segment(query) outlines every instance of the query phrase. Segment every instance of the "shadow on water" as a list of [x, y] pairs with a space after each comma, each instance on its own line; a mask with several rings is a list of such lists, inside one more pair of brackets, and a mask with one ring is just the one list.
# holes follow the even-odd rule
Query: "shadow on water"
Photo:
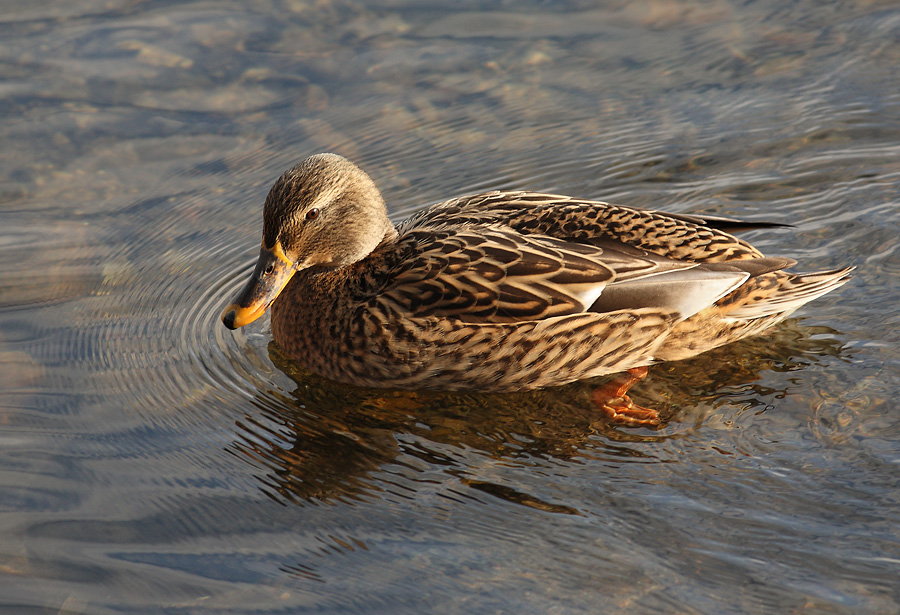
[[285, 357], [274, 343], [269, 344], [270, 359], [297, 384], [290, 397], [275, 405], [270, 397], [256, 397], [258, 412], [246, 414], [237, 424], [237, 436], [228, 450], [266, 471], [258, 476], [263, 492], [278, 501], [298, 503], [359, 500], [378, 496], [391, 480], [373, 476], [395, 466], [416, 473], [427, 467], [470, 488], [518, 504], [553, 512], [581, 514], [573, 508], [544, 501], [507, 486], [473, 478], [473, 459], [488, 459], [508, 465], [529, 465], [540, 459], [569, 464], [599, 458], [612, 463], [654, 463], [678, 461], [660, 449], [665, 442], [702, 426], [711, 411], [732, 403], [732, 412], [767, 412], [771, 402], [789, 394], [788, 385], [780, 391], [758, 383], [764, 371], [787, 372], [801, 370], [827, 356], [846, 359], [848, 353], [835, 330], [827, 327], [807, 327], [790, 320], [768, 334], [736, 343], [689, 360], [651, 367], [649, 377], [631, 390], [634, 401], [658, 410], [664, 422], [658, 429], [620, 427], [609, 422], [591, 401], [591, 393], [611, 378], [601, 378], [552, 389], [511, 394], [416, 392], [359, 388], [330, 381], [307, 372]]

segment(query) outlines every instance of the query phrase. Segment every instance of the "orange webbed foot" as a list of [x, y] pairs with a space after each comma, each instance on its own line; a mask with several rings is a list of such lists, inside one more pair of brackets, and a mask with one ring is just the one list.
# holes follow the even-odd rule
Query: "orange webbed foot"
[[645, 366], [627, 370], [627, 374], [610, 382], [596, 389], [592, 395], [592, 400], [611, 422], [621, 425], [633, 427], [655, 427], [660, 425], [661, 421], [659, 414], [656, 410], [636, 405], [627, 394], [628, 390], [647, 375], [649, 369]]

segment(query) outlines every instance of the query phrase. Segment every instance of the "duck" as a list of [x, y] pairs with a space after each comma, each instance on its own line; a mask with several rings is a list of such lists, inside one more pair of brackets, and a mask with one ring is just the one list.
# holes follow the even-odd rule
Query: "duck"
[[[338, 154], [322, 153], [307, 158], [278, 177], [264, 201], [261, 249], [250, 279], [221, 316], [228, 329], [243, 327], [270, 311], [272, 339], [283, 353], [310, 371], [334, 381], [366, 387], [506, 392], [545, 388], [610, 374], [627, 374], [628, 385], [653, 364], [682, 360], [770, 329], [806, 303], [847, 283], [853, 267], [813, 273], [787, 273], [795, 259], [766, 256], [735, 233], [789, 225], [741, 220], [716, 216], [670, 213], [560, 195], [523, 191], [495, 191], [455, 198], [431, 206], [394, 225], [375, 181], [354, 163]], [[613, 395], [628, 399], [618, 385]]]

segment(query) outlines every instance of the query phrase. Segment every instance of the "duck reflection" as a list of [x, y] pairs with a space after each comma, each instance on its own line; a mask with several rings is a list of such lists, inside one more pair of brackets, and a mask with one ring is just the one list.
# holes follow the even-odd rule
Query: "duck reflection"
[[602, 378], [545, 390], [508, 394], [417, 392], [371, 389], [336, 383], [304, 371], [271, 344], [268, 351], [275, 365], [297, 384], [290, 398], [258, 398], [259, 411], [240, 421], [232, 451], [267, 469], [259, 479], [265, 492], [276, 500], [297, 502], [351, 500], [378, 496], [378, 481], [370, 476], [389, 465], [415, 470], [423, 464], [456, 475], [470, 487], [521, 504], [551, 510], [555, 506], [535, 500], [502, 486], [467, 478], [464, 456], [454, 456], [454, 451], [474, 451], [495, 460], [525, 464], [538, 457], [564, 461], [592, 455], [600, 448], [604, 457], [651, 461], [653, 457], [633, 444], [658, 442], [679, 433], [669, 427], [694, 408], [739, 394], [741, 403], [765, 407], [770, 399], [788, 393], [760, 384], [761, 373], [801, 370], [827, 356], [840, 357], [845, 351], [834, 330], [824, 327], [804, 327], [791, 320], [764, 336], [745, 340], [688, 360], [651, 367], [649, 376], [629, 391], [636, 403], [655, 409], [662, 421], [658, 428], [631, 428], [611, 423], [592, 400], [593, 393], [613, 379]]

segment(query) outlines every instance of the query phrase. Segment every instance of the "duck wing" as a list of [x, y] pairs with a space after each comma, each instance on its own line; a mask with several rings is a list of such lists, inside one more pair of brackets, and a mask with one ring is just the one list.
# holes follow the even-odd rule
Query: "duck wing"
[[750, 244], [729, 234], [743, 230], [784, 226], [776, 223], [742, 221], [724, 217], [686, 214], [671, 214], [652, 210], [624, 207], [607, 203], [558, 195], [530, 192], [497, 191], [454, 199], [431, 207], [401, 224], [400, 231], [423, 226], [427, 227], [493, 224], [500, 223], [526, 235], [542, 235], [578, 242], [588, 242], [596, 240], [612, 240], [668, 258], [698, 262], [722, 262], [734, 260], [763, 258], [762, 254]]
[[581, 243], [543, 235], [525, 235], [503, 225], [482, 226], [469, 224], [459, 228], [408, 231], [399, 241], [399, 250], [404, 256], [376, 298], [382, 309], [398, 310], [410, 317], [452, 317], [468, 322], [493, 323], [533, 321], [586, 312], [606, 312], [643, 308], [655, 308], [676, 313], [685, 318], [710, 305], [745, 281], [751, 274], [744, 269], [673, 260], [611, 240]]

